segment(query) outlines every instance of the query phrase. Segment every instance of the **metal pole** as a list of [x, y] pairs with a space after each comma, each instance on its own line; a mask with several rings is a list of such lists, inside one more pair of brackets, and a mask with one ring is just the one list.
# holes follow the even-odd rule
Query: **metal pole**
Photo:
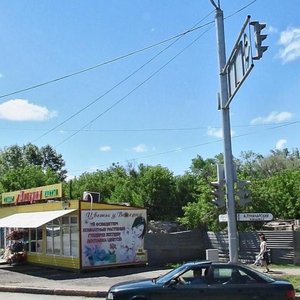
[[223, 128], [224, 148], [224, 164], [226, 184], [227, 202], [228, 228], [229, 252], [229, 257], [231, 262], [238, 262], [238, 251], [237, 236], [236, 217], [234, 195], [234, 174], [231, 141], [229, 105], [226, 106], [228, 99], [228, 83], [226, 74], [223, 71], [226, 64], [225, 39], [224, 28], [224, 23], [223, 12], [220, 7], [216, 7], [216, 24], [217, 42], [219, 66], [220, 78], [220, 86], [221, 90], [220, 92]]

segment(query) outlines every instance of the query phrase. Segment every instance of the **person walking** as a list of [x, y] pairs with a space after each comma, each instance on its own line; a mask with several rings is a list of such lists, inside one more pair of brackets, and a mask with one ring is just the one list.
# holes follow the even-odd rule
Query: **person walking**
[[264, 272], [266, 273], [270, 272], [270, 269], [268, 268], [269, 262], [270, 264], [269, 259], [267, 245], [267, 240], [264, 234], [259, 234], [260, 244], [260, 251], [258, 256], [261, 258], [261, 265], [265, 268]]

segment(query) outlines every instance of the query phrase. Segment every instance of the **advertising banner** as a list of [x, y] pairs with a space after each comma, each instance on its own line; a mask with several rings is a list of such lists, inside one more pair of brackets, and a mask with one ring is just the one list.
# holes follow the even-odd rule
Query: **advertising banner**
[[62, 184], [60, 183], [56, 184], [44, 186], [28, 189], [11, 192], [2, 193], [2, 203], [3, 205], [8, 204], [13, 204], [17, 205], [24, 204], [30, 204], [44, 200], [48, 200], [53, 199], [62, 198]]
[[121, 210], [85, 210], [81, 211], [81, 231], [82, 267], [94, 267], [113, 264], [127, 264], [147, 261], [146, 251], [144, 249], [144, 236], [146, 232], [146, 210], [140, 209]]

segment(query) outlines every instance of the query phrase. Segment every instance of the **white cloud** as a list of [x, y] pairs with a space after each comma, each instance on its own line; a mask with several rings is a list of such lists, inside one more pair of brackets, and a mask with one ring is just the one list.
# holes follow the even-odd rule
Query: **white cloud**
[[281, 123], [289, 120], [292, 118], [293, 114], [289, 112], [280, 112], [272, 111], [268, 116], [264, 117], [258, 117], [250, 121], [252, 125], [263, 124]]
[[[215, 137], [222, 139], [223, 137], [223, 129], [221, 128], [208, 127], [207, 134], [207, 135]], [[231, 136], [234, 136], [235, 133], [232, 129], [231, 132]]]
[[300, 58], [300, 28], [295, 28], [289, 27], [288, 29], [282, 32], [281, 32], [280, 36], [279, 43], [282, 47], [279, 51], [279, 57], [282, 59], [283, 63], [286, 63]]
[[286, 144], [287, 144], [287, 140], [285, 139], [281, 139], [277, 141], [276, 145], [276, 149], [280, 150], [284, 149]]
[[110, 146], [106, 145], [102, 146], [100, 148], [101, 153], [102, 152], [110, 152], [112, 150]]
[[207, 131], [207, 133], [210, 137], [211, 136], [219, 138], [223, 138], [223, 133], [222, 128], [217, 128], [209, 127]]
[[70, 180], [74, 180], [76, 176], [71, 174], [67, 174], [66, 181], [69, 182]]
[[143, 144], [140, 144], [132, 148], [132, 152], [133, 151], [137, 153], [141, 153], [149, 151], [148, 150], [147, 146]]
[[57, 115], [56, 111], [50, 111], [45, 107], [39, 106], [28, 102], [28, 100], [18, 99], [13, 99], [15, 100], [10, 100], [1, 104], [0, 105], [0, 119], [3, 119], [13, 121], [42, 121], [47, 120]]
[[278, 33], [278, 29], [272, 26], [268, 26], [267, 29], [270, 34], [277, 33]]

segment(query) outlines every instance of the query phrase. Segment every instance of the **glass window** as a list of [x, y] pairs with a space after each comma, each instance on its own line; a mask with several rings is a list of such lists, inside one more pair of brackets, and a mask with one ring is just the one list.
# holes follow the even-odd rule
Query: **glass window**
[[69, 217], [62, 217], [62, 224], [64, 225], [68, 225], [69, 223]]
[[70, 217], [71, 223], [72, 224], [76, 224], [77, 226], [78, 222], [77, 217]]
[[5, 245], [4, 240], [5, 242], [4, 235], [5, 237], [4, 232], [5, 229], [4, 228], [0, 228], [0, 248], [5, 248]]
[[46, 227], [46, 252], [47, 254], [51, 254], [55, 253], [53, 251], [53, 235], [52, 224], [47, 224]]
[[47, 248], [46, 250], [47, 254], [53, 254], [67, 256], [74, 256], [79, 257], [79, 246], [78, 241], [79, 243], [78, 228], [78, 218], [73, 216], [71, 217], [65, 216], [58, 219], [56, 219], [46, 225], [47, 234], [46, 237], [46, 242]]
[[78, 226], [72, 226], [71, 229], [71, 252], [71, 256], [78, 257], [79, 255], [79, 233]]
[[37, 232], [36, 234], [36, 229], [30, 229], [30, 234], [29, 249], [30, 252], [36, 252], [36, 242], [37, 238], [36, 236]]
[[232, 272], [232, 268], [228, 267], [224, 268], [214, 267], [213, 272], [213, 283], [221, 284], [229, 280], [231, 276]]
[[61, 251], [61, 227], [56, 225], [55, 224], [52, 228], [53, 232], [53, 253], [57, 255], [60, 255]]
[[62, 251], [63, 249], [62, 254], [66, 256], [70, 256], [70, 227], [68, 226], [64, 226], [62, 230], [62, 245], [63, 243]]
[[38, 228], [37, 231], [37, 235], [36, 233], [37, 238], [36, 243], [36, 251], [40, 253], [41, 251], [42, 253], [42, 246], [43, 236], [43, 232], [42, 228]]

